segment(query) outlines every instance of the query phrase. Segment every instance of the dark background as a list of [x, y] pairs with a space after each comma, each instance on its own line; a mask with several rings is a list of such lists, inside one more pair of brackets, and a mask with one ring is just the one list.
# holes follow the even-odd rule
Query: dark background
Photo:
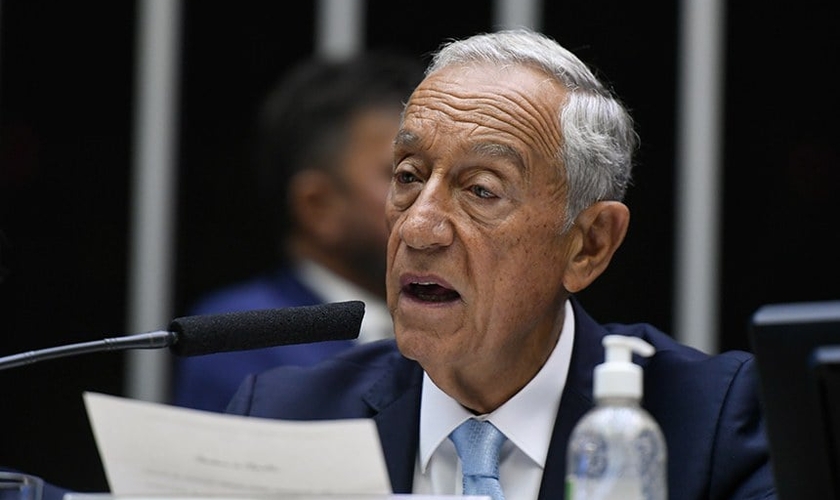
[[[0, 264], [11, 271], [0, 287], [0, 355], [124, 334], [126, 319], [135, 15], [135, 2], [5, 0], [0, 17], [0, 227], [7, 241], [0, 246]], [[719, 308], [720, 349], [748, 349], [747, 322], [756, 308], [765, 303], [839, 299], [840, 270], [835, 242], [840, 225], [840, 167], [837, 74], [840, 56], [837, 2], [744, 0], [726, 6], [726, 98], [723, 163], [723, 214]], [[251, 191], [245, 177], [251, 120], [259, 99], [284, 68], [313, 51], [314, 3], [239, 4], [184, 1], [175, 309], [180, 314], [201, 291], [250, 275], [271, 261], [267, 230], [253, 216]], [[627, 202], [632, 212], [630, 233], [608, 272], [581, 296], [588, 310], [601, 321], [650, 322], [670, 332], [674, 294], [675, 116], [679, 3], [660, 1], [655, 9], [634, 3], [593, 0], [586, 2], [545, 2], [543, 29], [605, 75], [634, 113], [643, 144]], [[105, 491], [107, 486], [81, 399], [83, 390], [122, 395], [124, 354], [107, 352], [0, 371], [0, 465], [16, 467], [80, 491]], [[484, 0], [401, 2], [369, 0], [367, 18], [367, 47], [396, 47], [425, 60], [442, 40], [493, 29], [490, 3]]]

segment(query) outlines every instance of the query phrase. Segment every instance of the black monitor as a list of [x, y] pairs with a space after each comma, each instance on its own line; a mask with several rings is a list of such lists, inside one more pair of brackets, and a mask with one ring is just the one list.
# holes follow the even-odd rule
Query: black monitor
[[825, 301], [765, 305], [757, 310], [751, 319], [750, 338], [757, 362], [774, 474], [778, 495], [781, 500], [818, 499], [840, 499], [840, 301]]

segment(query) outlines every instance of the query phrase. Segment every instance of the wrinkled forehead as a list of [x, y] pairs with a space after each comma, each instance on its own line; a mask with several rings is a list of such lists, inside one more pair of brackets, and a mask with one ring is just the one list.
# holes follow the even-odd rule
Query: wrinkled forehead
[[549, 161], [557, 158], [562, 140], [559, 123], [559, 114], [567, 94], [566, 90], [561, 84], [539, 69], [523, 65], [515, 65], [499, 67], [486, 63], [448, 66], [428, 75], [414, 91], [405, 109], [404, 128], [415, 134], [433, 129], [435, 134], [469, 134], [471, 139], [484, 141], [494, 138], [513, 147], [522, 148], [528, 156], [538, 155]]
[[415, 97], [418, 93], [438, 91], [458, 97], [496, 97], [516, 103], [524, 100], [538, 106], [551, 104], [558, 111], [566, 96], [567, 91], [561, 83], [543, 70], [531, 65], [523, 64], [511, 64], [500, 66], [485, 62], [475, 62], [446, 66], [430, 74], [418, 85], [412, 97]]

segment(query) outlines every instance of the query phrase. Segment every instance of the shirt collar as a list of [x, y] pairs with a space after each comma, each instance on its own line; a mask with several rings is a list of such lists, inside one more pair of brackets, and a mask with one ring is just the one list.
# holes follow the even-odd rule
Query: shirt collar
[[365, 310], [360, 329], [359, 341], [364, 342], [393, 337], [393, 326], [391, 317], [385, 301], [324, 267], [310, 260], [301, 260], [296, 264], [295, 271], [300, 281], [309, 288], [326, 303], [360, 300], [365, 304]]
[[[492, 413], [476, 417], [489, 420], [518, 448], [542, 468], [544, 468], [550, 440], [568, 372], [574, 338], [574, 311], [568, 300], [565, 305], [565, 316], [558, 342], [546, 363], [532, 380], [515, 395]], [[419, 453], [421, 470], [425, 473], [429, 461], [439, 446], [458, 425], [474, 415], [437, 387], [424, 372], [421, 404]]]

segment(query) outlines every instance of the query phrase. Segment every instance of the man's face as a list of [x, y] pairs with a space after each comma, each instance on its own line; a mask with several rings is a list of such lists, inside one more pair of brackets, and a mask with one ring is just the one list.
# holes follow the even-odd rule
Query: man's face
[[555, 344], [565, 295], [561, 280], [573, 248], [562, 232], [565, 202], [565, 182], [553, 159], [561, 141], [557, 114], [566, 91], [539, 71], [523, 67], [505, 68], [483, 65], [450, 67], [430, 75], [420, 84], [408, 103], [395, 150], [395, 169], [386, 205], [386, 218], [390, 232], [388, 241], [387, 298], [394, 319], [397, 341], [403, 354], [420, 362], [433, 378], [460, 377], [468, 372], [530, 378], [545, 360]]
[[384, 282], [385, 254], [388, 232], [383, 218], [384, 206], [392, 175], [393, 157], [393, 140], [399, 125], [400, 110], [396, 108], [369, 109], [353, 118], [348, 134], [347, 145], [340, 160], [342, 165], [341, 176], [347, 201], [341, 210], [342, 230], [344, 234], [341, 251], [360, 274], [374, 275], [373, 282], [380, 283]]

